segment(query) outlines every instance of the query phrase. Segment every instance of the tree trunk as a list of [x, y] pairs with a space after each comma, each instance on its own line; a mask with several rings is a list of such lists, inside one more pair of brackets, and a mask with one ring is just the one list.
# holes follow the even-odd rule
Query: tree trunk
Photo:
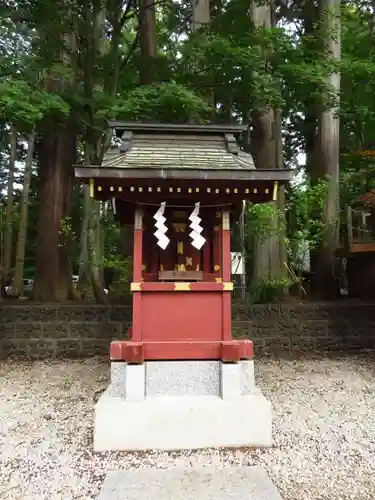
[[84, 213], [81, 227], [80, 250], [80, 257], [79, 278], [77, 288], [81, 298], [92, 300], [95, 298], [91, 283], [91, 278], [88, 247], [88, 234], [90, 211], [90, 189], [88, 185], [84, 185], [83, 213]]
[[155, 71], [156, 47], [156, 25], [155, 0], [139, 0], [139, 40], [141, 53], [140, 72], [140, 85], [150, 84], [155, 81]]
[[[275, 113], [273, 109], [263, 109], [253, 110], [252, 117], [251, 146], [251, 150], [256, 168], [261, 169], [274, 169], [277, 162], [277, 154], [276, 150], [275, 127]], [[270, 280], [279, 278], [282, 271], [280, 263], [281, 250], [280, 249], [280, 238], [277, 234], [277, 229], [279, 223], [276, 210], [278, 204], [274, 203], [275, 213], [273, 224], [275, 233], [264, 239], [254, 242], [254, 249], [253, 278], [255, 283], [265, 283]], [[272, 16], [271, 1], [258, 5], [253, 1], [251, 5], [251, 16], [255, 27], [259, 28], [263, 27], [267, 28], [271, 28], [272, 24]], [[281, 148], [281, 138], [278, 138], [279, 142], [279, 148]]]
[[12, 287], [11, 295], [18, 297], [23, 295], [23, 286], [25, 253], [27, 233], [28, 221], [29, 192], [31, 183], [33, 159], [35, 139], [35, 131], [33, 131], [28, 140], [28, 147], [24, 175], [22, 200], [20, 214], [20, 225], [17, 242], [16, 257], [15, 275]]
[[193, 0], [192, 5], [192, 30], [193, 32], [207, 25], [210, 21], [210, 0]]
[[[338, 245], [339, 231], [339, 119], [338, 104], [334, 107], [328, 108], [324, 105], [320, 115], [318, 125], [318, 139], [317, 162], [315, 166], [319, 171], [321, 178], [328, 178], [328, 192], [323, 215], [326, 229], [321, 247], [316, 251], [313, 261], [313, 265], [315, 277], [314, 289], [318, 296], [325, 299], [334, 298], [337, 293], [335, 274], [335, 252]], [[336, 60], [340, 60], [340, 0], [321, 0], [320, 4], [321, 28], [323, 36], [325, 54]], [[327, 78], [327, 84], [335, 93], [339, 100], [340, 86], [340, 73], [332, 72]]]
[[102, 246], [101, 242], [102, 238], [100, 220], [101, 222], [101, 202], [91, 199], [90, 200], [90, 214], [88, 222], [88, 248], [90, 268], [91, 282], [96, 299], [101, 303], [107, 303], [107, 296], [104, 291], [103, 278], [103, 263]]
[[[279, 254], [280, 263], [279, 261], [280, 278], [287, 277], [286, 267], [287, 259], [287, 249], [285, 243], [285, 190], [284, 186], [280, 186], [278, 192], [278, 196], [276, 204], [277, 205], [279, 221], [278, 224], [279, 228], [284, 228], [278, 238]], [[282, 114], [280, 109], [275, 109], [274, 113], [275, 121], [274, 133], [275, 135], [275, 167], [278, 169], [284, 169], [284, 159], [282, 137]], [[284, 293], [288, 292], [287, 286]]]
[[[79, 281], [78, 280], [77, 290], [80, 296], [85, 299], [95, 299], [101, 303], [107, 303], [107, 297], [104, 291], [102, 270], [103, 266], [103, 260], [101, 240], [100, 241], [101, 231], [100, 202], [90, 198], [90, 190], [89, 186], [84, 186], [84, 217], [82, 222], [81, 235], [81, 243]], [[85, 145], [85, 164], [91, 164], [93, 155], [91, 145], [87, 142]]]
[[34, 299], [40, 301], [63, 301], [71, 298], [72, 286], [71, 269], [69, 247], [69, 232], [62, 232], [63, 218], [69, 223], [71, 212], [71, 196], [74, 176], [73, 169], [76, 158], [76, 135], [70, 124], [66, 123], [55, 135], [50, 134], [43, 136], [39, 144], [38, 150], [40, 177], [40, 193], [36, 261], [36, 269], [34, 287]]
[[7, 188], [7, 202], [6, 211], [5, 230], [3, 254], [3, 271], [2, 282], [0, 285], [5, 286], [9, 278], [12, 265], [11, 258], [12, 254], [13, 230], [13, 190], [15, 165], [17, 149], [17, 133], [16, 129], [12, 124], [10, 134], [10, 149], [9, 170]]

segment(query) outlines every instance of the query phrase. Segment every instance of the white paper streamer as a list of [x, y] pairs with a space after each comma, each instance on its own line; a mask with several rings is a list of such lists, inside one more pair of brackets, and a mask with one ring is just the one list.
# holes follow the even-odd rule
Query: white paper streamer
[[166, 219], [163, 214], [166, 206], [166, 202], [162, 202], [159, 208], [153, 217], [156, 221], [154, 225], [157, 229], [154, 234], [157, 239], [157, 245], [164, 250], [166, 249], [170, 241], [170, 240], [165, 234], [169, 228], [165, 225]]
[[191, 223], [189, 226], [192, 230], [189, 235], [192, 240], [192, 244], [196, 249], [200, 250], [206, 242], [205, 238], [201, 234], [203, 227], [199, 225], [202, 220], [198, 215], [200, 207], [200, 202], [196, 203], [192, 213], [189, 217]]

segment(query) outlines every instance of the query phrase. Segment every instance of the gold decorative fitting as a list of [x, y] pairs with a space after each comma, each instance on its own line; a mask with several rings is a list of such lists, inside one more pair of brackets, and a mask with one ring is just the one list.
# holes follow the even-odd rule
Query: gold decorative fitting
[[200, 270], [200, 266], [201, 265], [197, 264], [196, 269], [197, 272], [201, 271]]
[[196, 190], [196, 193], [199, 193], [200, 192], [200, 188], [196, 188], [195, 192]]
[[130, 288], [131, 292], [141, 291], [141, 283], [139, 282], [132, 282]]
[[146, 265], [142, 265], [142, 271], [145, 271], [146, 269]]
[[219, 272], [220, 271], [220, 267], [217, 263], [215, 266], [214, 264], [214, 270], [215, 272]]
[[228, 187], [226, 190], [227, 195], [228, 194], [230, 193], [230, 189]]
[[143, 192], [143, 187], [139, 187], [138, 190], [139, 192]]
[[192, 258], [193, 257], [186, 257], [186, 266], [191, 266], [193, 265]]
[[223, 283], [223, 290], [226, 291], [233, 291], [233, 282], [227, 282]]
[[245, 191], [246, 194], [249, 194], [250, 193], [250, 189], [246, 188]]
[[207, 193], [211, 193], [211, 188], [207, 188]]
[[181, 192], [181, 188], [179, 186], [177, 189], [178, 194], [179, 193]]
[[269, 190], [267, 187], [265, 190], [265, 194], [269, 194]]
[[238, 193], [238, 189], [236, 187], [234, 190], [234, 193], [238, 194], [236, 193]]
[[192, 188], [189, 188], [188, 191], [188, 193], [192, 193]]
[[152, 192], [152, 187], [148, 187], [148, 192]]
[[215, 279], [216, 283], [222, 283], [222, 277], [216, 277]]
[[132, 192], [136, 191], [135, 190], [135, 189], [132, 185], [130, 188], [131, 193]]
[[90, 198], [93, 198], [94, 196], [94, 179], [90, 178], [89, 183], [89, 194]]
[[102, 191], [102, 186], [98, 186], [97, 189], [98, 191]]
[[174, 291], [189, 291], [191, 290], [190, 286], [190, 282], [174, 282]]
[[114, 186], [110, 186], [110, 191], [113, 192], [114, 190]]
[[276, 201], [278, 196], [278, 183], [277, 180], [274, 184], [273, 191], [273, 201]]
[[160, 267], [160, 271], [164, 271], [164, 267], [161, 263]]
[[157, 187], [157, 192], [161, 192], [161, 188], [159, 187]]
[[123, 190], [123, 189], [120, 185], [118, 188], [119, 193], [120, 192], [124, 191]]
[[256, 194], [258, 191], [258, 189], [256, 188], [253, 189], [254, 194]]
[[181, 241], [180, 240], [177, 244], [177, 254], [182, 255], [183, 255], [183, 242]]
[[219, 189], [215, 189], [215, 193], [218, 194], [219, 193]]
[[177, 272], [181, 272], [182, 273], [186, 272], [186, 268], [184, 264], [181, 264], [177, 265], [175, 269], [176, 269]]
[[171, 192], [173, 192], [173, 187], [169, 187], [169, 192], [173, 193]]

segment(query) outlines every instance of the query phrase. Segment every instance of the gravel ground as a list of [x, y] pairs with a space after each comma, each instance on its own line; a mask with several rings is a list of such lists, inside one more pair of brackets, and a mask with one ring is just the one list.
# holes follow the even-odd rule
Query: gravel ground
[[238, 450], [234, 451], [204, 450], [199, 452], [134, 454], [114, 453], [92, 454], [91, 447], [94, 396], [107, 386], [108, 365], [98, 358], [80, 361], [37, 362], [33, 363], [9, 361], [0, 363], [0, 500], [51, 500], [96, 499], [107, 470], [143, 466], [167, 468], [176, 465], [190, 467], [198, 463], [218, 466], [230, 464], [259, 465], [265, 467], [285, 500], [320, 500], [375, 499], [375, 424], [372, 411], [375, 406], [375, 359], [368, 357], [341, 357], [336, 359], [326, 359], [287, 361], [257, 361], [257, 380], [264, 393], [273, 403], [275, 408], [274, 429], [274, 448], [264, 451]]

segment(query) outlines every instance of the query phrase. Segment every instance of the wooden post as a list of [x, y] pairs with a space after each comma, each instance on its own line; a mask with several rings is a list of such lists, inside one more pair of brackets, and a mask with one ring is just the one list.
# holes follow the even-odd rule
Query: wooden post
[[221, 258], [222, 251], [221, 244], [222, 238], [222, 233], [221, 220], [219, 220], [219, 217], [222, 218], [222, 214], [220, 212], [215, 220], [214, 224], [213, 233], [213, 271], [216, 276], [216, 280], [222, 280], [222, 256]]
[[222, 262], [221, 267], [222, 265], [222, 277], [224, 282], [228, 282], [231, 281], [231, 266], [230, 243], [230, 216], [229, 211], [225, 210], [222, 213], [222, 250], [221, 254]]
[[142, 338], [142, 326], [141, 322], [142, 316], [142, 293], [140, 289], [142, 280], [142, 265], [143, 243], [143, 213], [142, 208], [137, 207], [135, 211], [134, 228], [133, 264], [133, 305], [132, 330], [131, 337], [133, 341], [140, 342]]
[[[230, 212], [227, 210], [223, 210], [222, 215], [222, 232], [221, 259], [222, 277], [224, 285], [227, 283], [231, 282], [231, 265], [230, 242]], [[228, 341], [232, 339], [231, 324], [231, 291], [223, 291], [223, 340]]]

